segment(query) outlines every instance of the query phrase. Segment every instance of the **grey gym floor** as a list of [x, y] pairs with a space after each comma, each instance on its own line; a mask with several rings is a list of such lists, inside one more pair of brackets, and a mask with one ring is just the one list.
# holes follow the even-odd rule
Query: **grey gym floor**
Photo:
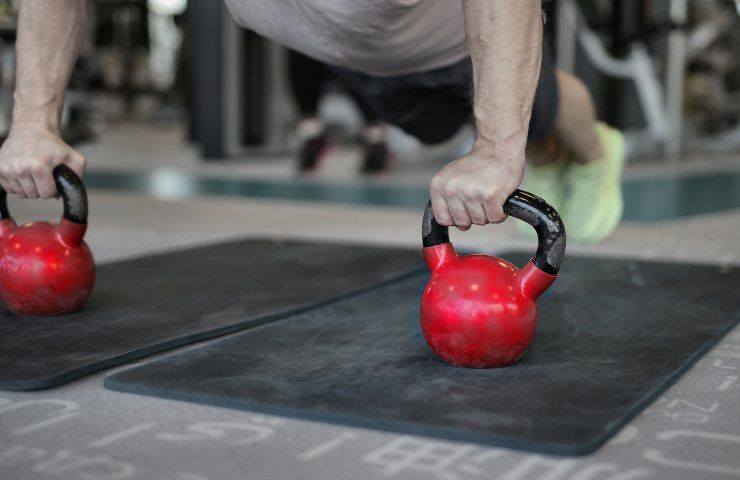
[[[740, 327], [727, 336], [657, 401], [596, 454], [578, 458], [546, 457], [507, 450], [314, 423], [106, 391], [101, 385], [106, 371], [56, 389], [24, 393], [0, 392], [0, 479], [48, 478], [181, 480], [342, 478], [455, 479], [497, 478], [501, 480], [560, 479], [720, 479], [740, 477]], [[182, 195], [166, 174], [149, 194], [97, 189], [90, 190], [91, 215], [88, 239], [99, 263], [246, 236], [271, 236], [419, 247], [419, 209], [267, 198]], [[740, 210], [735, 209], [653, 222], [624, 222], [607, 242], [595, 247], [569, 247], [569, 251], [593, 255], [740, 265]], [[164, 167], [199, 175], [215, 175], [232, 178], [287, 179], [292, 173], [288, 158], [261, 162], [252, 169], [247, 164], [197, 165], [195, 151], [180, 145], [178, 132], [149, 132], [139, 127], [125, 127], [104, 135], [98, 143], [81, 147], [95, 172], [156, 170]], [[531, 248], [510, 222], [453, 234], [455, 243], [477, 250]], [[55, 219], [61, 211], [58, 202], [9, 200], [16, 220]], [[676, 172], [740, 172], [738, 157], [702, 157], [675, 166]], [[340, 152], [325, 180], [340, 183], [351, 176], [356, 160], [351, 152]], [[386, 184], [417, 183], [431, 172], [429, 165], [407, 165]], [[650, 177], [657, 170], [648, 165], [628, 169], [627, 178]]]

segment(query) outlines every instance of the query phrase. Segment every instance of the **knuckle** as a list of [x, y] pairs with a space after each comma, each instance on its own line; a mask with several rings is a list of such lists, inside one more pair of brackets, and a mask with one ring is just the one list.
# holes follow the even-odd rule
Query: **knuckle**
[[464, 192], [465, 198], [470, 201], [474, 201], [477, 203], [483, 203], [485, 200], [488, 193], [477, 185], [466, 185]]
[[495, 192], [491, 190], [487, 190], [482, 192], [482, 198], [484, 202], [491, 202], [495, 200], [496, 196]]
[[474, 200], [479, 197], [478, 192], [478, 188], [473, 185], [465, 185], [462, 189], [462, 194], [466, 199], [470, 200]]
[[435, 191], [439, 191], [441, 189], [443, 181], [441, 174], [437, 174], [432, 177], [432, 178], [430, 182], [430, 189]]
[[449, 197], [454, 197], [458, 195], [458, 187], [456, 183], [454, 182], [447, 182], [443, 190], [444, 190], [444, 194]]
[[30, 165], [36, 160], [30, 159], [24, 160], [19, 160], [13, 163], [13, 173], [17, 176], [23, 176], [30, 171]]
[[43, 162], [33, 162], [29, 167], [29, 172], [33, 175], [42, 175], [46, 173], [47, 171], [47, 165]]

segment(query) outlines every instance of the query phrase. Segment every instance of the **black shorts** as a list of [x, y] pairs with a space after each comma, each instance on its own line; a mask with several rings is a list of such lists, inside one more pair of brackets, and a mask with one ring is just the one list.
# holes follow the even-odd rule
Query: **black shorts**
[[[331, 67], [347, 87], [365, 99], [367, 104], [381, 120], [398, 127], [427, 144], [440, 143], [452, 137], [463, 124], [472, 121], [472, 64], [470, 58], [449, 66], [425, 72], [389, 77], [372, 76], [338, 67]], [[536, 141], [544, 138], [552, 132], [557, 114], [559, 98], [555, 73], [549, 49], [543, 45], [540, 77], [534, 100], [528, 135], [528, 141]]]

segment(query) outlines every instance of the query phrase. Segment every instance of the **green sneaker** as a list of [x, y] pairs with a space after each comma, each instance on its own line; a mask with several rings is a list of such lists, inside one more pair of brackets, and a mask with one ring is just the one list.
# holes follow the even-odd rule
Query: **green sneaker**
[[[570, 159], [570, 152], [565, 148], [561, 148], [561, 151], [556, 161], [539, 166], [527, 166], [525, 177], [522, 188], [527, 191], [535, 194], [543, 199], [560, 213], [564, 204], [566, 180], [565, 176]], [[530, 225], [522, 221], [517, 221], [516, 224], [519, 231], [528, 238], [536, 238], [536, 232]]]
[[571, 163], [567, 173], [568, 186], [563, 213], [563, 217], [568, 234], [568, 240], [584, 244], [597, 244], [613, 232], [622, 217], [623, 207], [621, 178], [625, 155], [624, 140], [620, 131], [599, 122], [595, 127], [602, 144], [604, 156], [601, 160], [585, 164]]

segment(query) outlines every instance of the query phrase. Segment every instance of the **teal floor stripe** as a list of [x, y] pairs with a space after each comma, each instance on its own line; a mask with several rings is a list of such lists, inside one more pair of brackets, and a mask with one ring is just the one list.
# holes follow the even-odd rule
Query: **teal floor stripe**
[[625, 220], [652, 221], [679, 218], [740, 208], [740, 171], [727, 171], [708, 174], [700, 174], [653, 178], [644, 178], [627, 181], [624, 185], [625, 207]]
[[[114, 172], [90, 171], [85, 175], [88, 188], [142, 193], [165, 198], [187, 198], [205, 195], [318, 202], [370, 206], [418, 208], [420, 213], [429, 198], [427, 186], [405, 186], [366, 182], [335, 184], [297, 179], [291, 180], [265, 180], [199, 176], [168, 169], [145, 172]], [[625, 220], [646, 222], [664, 220], [740, 208], [740, 170], [707, 174], [635, 179], [626, 181], [624, 185], [625, 201]]]

